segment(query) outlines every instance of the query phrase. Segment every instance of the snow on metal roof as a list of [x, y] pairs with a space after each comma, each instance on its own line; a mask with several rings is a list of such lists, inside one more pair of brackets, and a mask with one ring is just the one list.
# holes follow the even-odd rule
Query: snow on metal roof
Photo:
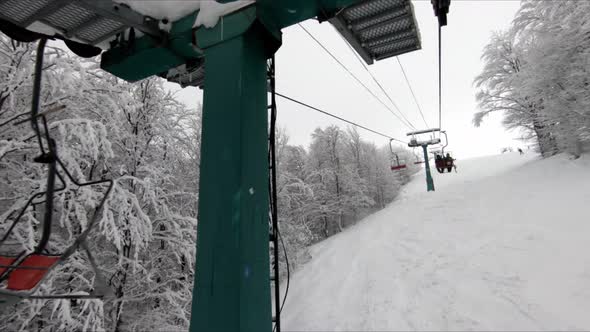
[[206, 27], [212, 27], [216, 25], [220, 17], [221, 17], [255, 2], [255, 0], [240, 0], [227, 3], [220, 3], [210, 0], [172, 0], [156, 1], [134, 0], [116, 0], [116, 2], [129, 5], [134, 11], [160, 20], [167, 19], [171, 21], [175, 21], [192, 13], [198, 10], [200, 11], [194, 27], [202, 25]]
[[255, 0], [241, 0], [228, 3], [220, 3], [210, 0], [155, 0], [151, 1], [139, 0], [45, 0], [0, 0], [0, 19], [7, 21], [32, 31], [52, 36], [57, 34], [69, 39], [103, 48], [109, 48], [106, 42], [118, 33], [133, 27], [140, 33], [159, 34], [157, 20], [175, 21], [198, 10], [199, 12], [194, 27], [200, 26], [211, 27], [215, 26], [221, 17], [255, 2]]

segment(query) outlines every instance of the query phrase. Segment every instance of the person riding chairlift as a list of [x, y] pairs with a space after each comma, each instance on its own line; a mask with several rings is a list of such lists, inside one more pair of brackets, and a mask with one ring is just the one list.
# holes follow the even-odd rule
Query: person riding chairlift
[[450, 155], [450, 153], [447, 153], [445, 157], [445, 161], [448, 162], [453, 162], [454, 160]]
[[450, 153], [447, 153], [444, 159], [447, 167], [448, 172], [451, 172], [451, 169], [454, 169], [457, 174], [457, 167], [455, 163], [454, 162], [455, 160], [451, 157]]
[[435, 166], [437, 170], [439, 173], [443, 173], [444, 172], [444, 168], [446, 164], [446, 161], [441, 153], [436, 153], [435, 156]]

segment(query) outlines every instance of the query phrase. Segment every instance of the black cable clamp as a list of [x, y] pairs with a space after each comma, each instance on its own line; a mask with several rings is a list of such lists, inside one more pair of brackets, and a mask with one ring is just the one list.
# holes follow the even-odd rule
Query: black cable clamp
[[431, 0], [431, 4], [433, 5], [434, 12], [436, 17], [438, 17], [439, 25], [442, 26], [446, 26], [447, 24], [447, 15], [449, 11], [451, 0]]

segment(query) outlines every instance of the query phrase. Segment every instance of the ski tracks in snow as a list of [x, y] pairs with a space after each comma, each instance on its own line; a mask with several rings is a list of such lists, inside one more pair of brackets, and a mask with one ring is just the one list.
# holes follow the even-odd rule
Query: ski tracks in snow
[[[490, 160], [482, 159], [463, 165], [464, 176], [454, 174], [436, 175], [437, 193], [421, 193], [419, 184], [424, 186], [423, 179], [417, 178], [408, 187], [405, 194], [389, 207], [312, 249], [313, 259], [295, 274], [283, 316], [284, 328], [288, 331], [322, 331], [463, 330], [577, 330], [590, 328], [590, 319], [586, 313], [590, 306], [590, 255], [579, 254], [590, 231], [590, 226], [573, 218], [559, 219], [566, 210], [574, 218], [584, 214], [569, 210], [571, 204], [589, 205], [590, 197], [571, 190], [572, 184], [581, 181], [579, 174], [545, 181], [547, 173], [555, 172], [555, 165], [522, 168], [523, 160], [512, 156], [505, 156], [506, 160], [497, 167], [496, 173], [490, 172]], [[590, 172], [567, 161], [557, 160], [551, 163], [582, 172], [590, 184]], [[556, 203], [547, 190], [549, 185], [563, 200]], [[488, 170], [485, 178], [478, 178], [475, 168]], [[493, 156], [495, 164], [503, 160]]]

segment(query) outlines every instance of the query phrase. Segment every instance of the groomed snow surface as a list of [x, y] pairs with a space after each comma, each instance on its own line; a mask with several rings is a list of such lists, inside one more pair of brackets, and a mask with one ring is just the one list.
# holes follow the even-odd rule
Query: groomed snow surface
[[424, 174], [420, 172], [397, 201], [342, 233], [311, 248], [312, 260], [292, 276], [289, 294], [282, 316], [283, 329], [287, 331], [313, 331], [476, 330], [481, 331], [590, 330], [590, 219], [590, 156], [571, 161], [564, 155], [543, 160], [529, 154], [523, 156], [512, 154], [458, 161], [458, 173], [433, 174], [437, 191], [426, 194]]

